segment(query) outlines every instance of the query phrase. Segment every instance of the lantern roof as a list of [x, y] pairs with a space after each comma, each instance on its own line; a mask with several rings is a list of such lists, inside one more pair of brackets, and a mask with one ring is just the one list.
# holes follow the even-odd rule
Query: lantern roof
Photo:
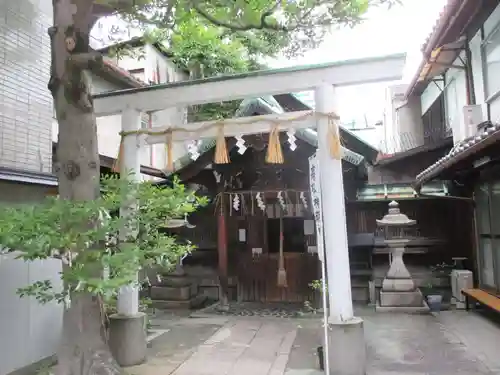
[[416, 224], [416, 220], [411, 219], [406, 215], [400, 212], [399, 203], [395, 201], [391, 201], [389, 205], [388, 213], [381, 219], [376, 220], [378, 226], [393, 227], [399, 227], [415, 225]]

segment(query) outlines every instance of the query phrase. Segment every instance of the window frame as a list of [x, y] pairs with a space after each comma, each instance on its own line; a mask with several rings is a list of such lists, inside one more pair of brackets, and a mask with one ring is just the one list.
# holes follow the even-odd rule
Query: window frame
[[[487, 57], [487, 46], [491, 44], [492, 39], [497, 33], [500, 34], [500, 22], [499, 20], [487, 35], [485, 34], [484, 25], [481, 29], [481, 66], [483, 73], [483, 88], [485, 95], [485, 100], [487, 111], [487, 118], [491, 121], [491, 105], [500, 99], [500, 86], [495, 92], [490, 92], [489, 87], [488, 79], [489, 73]], [[498, 44], [500, 47], [500, 38]]]
[[[494, 213], [496, 216], [500, 215], [500, 205], [495, 209], [491, 202], [493, 184], [500, 183], [500, 179], [498, 175], [494, 174], [480, 180], [475, 189], [482, 187], [480, 186], [485, 186], [488, 200], [487, 201], [487, 215], [489, 223], [487, 231], [480, 231], [479, 227], [477, 197], [477, 193], [474, 191], [474, 199], [476, 203], [475, 216], [476, 227], [475, 229], [477, 241], [478, 280], [481, 288], [491, 291], [497, 294], [500, 293], [500, 245], [497, 250], [495, 244], [496, 243], [500, 242], [500, 234], [495, 234], [492, 227], [493, 219], [493, 211], [499, 211]], [[491, 244], [493, 274], [495, 286], [493, 287], [484, 283], [483, 271], [484, 253], [482, 252], [481, 239], [489, 239]]]

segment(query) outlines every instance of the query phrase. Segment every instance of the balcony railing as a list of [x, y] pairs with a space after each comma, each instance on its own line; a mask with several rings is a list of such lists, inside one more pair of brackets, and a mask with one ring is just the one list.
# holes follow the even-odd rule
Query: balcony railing
[[429, 146], [438, 145], [453, 134], [450, 127], [446, 126], [444, 127], [439, 127], [427, 129], [424, 130], [423, 134], [417, 135], [411, 132], [402, 132], [394, 136], [386, 138], [386, 139], [380, 142], [379, 149], [385, 154], [390, 155], [402, 152], [405, 152], [409, 150], [424, 146]]

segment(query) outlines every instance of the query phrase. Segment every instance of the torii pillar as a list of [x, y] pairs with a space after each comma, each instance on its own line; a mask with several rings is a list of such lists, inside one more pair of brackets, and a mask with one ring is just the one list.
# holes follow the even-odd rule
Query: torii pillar
[[[122, 286], [119, 291], [117, 301], [117, 313], [110, 316], [109, 345], [113, 355], [120, 366], [125, 367], [138, 365], [145, 362], [147, 353], [147, 340], [145, 326], [145, 314], [139, 311], [139, 297], [138, 274], [137, 279], [132, 285]], [[121, 178], [137, 183], [141, 182], [140, 165], [140, 145], [136, 134], [129, 134], [123, 138], [123, 151], [121, 156], [120, 170]], [[134, 132], [139, 130], [141, 126], [141, 110], [128, 108], [122, 112], [122, 132]], [[135, 236], [137, 228], [131, 227], [124, 227], [120, 232], [120, 246], [127, 246], [126, 241]], [[127, 202], [120, 210], [120, 215], [126, 217], [134, 210], [138, 210], [136, 202], [133, 196], [131, 202]]]
[[[364, 336], [363, 319], [354, 316], [352, 298], [348, 247], [344, 187], [343, 188], [342, 160], [337, 160], [331, 157], [328, 143], [329, 119], [322, 116], [317, 119], [318, 149], [317, 153], [318, 157], [323, 217], [323, 221], [328, 287], [329, 308], [328, 323], [328, 354], [330, 371], [329, 375], [366, 375], [366, 347]], [[323, 113], [336, 113], [335, 102], [335, 87], [330, 84], [325, 84], [315, 88], [315, 99], [316, 111]], [[338, 122], [336, 131], [339, 135]]]

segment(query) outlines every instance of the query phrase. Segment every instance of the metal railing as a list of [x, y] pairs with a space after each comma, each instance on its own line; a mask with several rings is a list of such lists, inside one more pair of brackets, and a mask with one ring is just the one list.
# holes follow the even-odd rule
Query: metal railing
[[389, 155], [407, 151], [421, 146], [436, 145], [452, 135], [452, 131], [450, 127], [447, 126], [443, 128], [437, 128], [425, 129], [422, 135], [417, 135], [412, 132], [403, 132], [387, 138], [379, 143], [379, 150], [385, 154]]

